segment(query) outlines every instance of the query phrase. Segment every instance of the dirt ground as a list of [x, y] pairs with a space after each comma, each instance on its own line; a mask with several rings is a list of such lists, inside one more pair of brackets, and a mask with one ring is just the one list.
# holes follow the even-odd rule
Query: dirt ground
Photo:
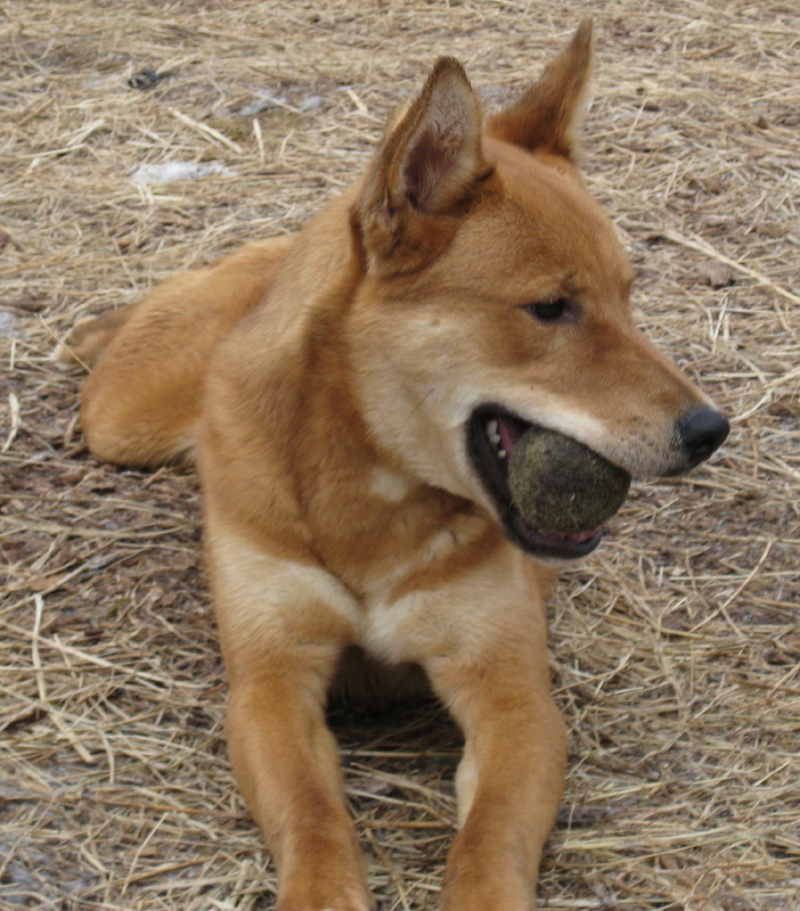
[[[0, 6], [0, 841], [0, 908], [220, 911], [270, 908], [274, 894], [273, 867], [234, 787], [222, 738], [226, 690], [201, 565], [198, 489], [191, 472], [170, 469], [148, 474], [97, 464], [84, 449], [77, 419], [81, 373], [59, 371], [49, 354], [78, 317], [136, 300], [161, 277], [208, 262], [247, 239], [290, 232], [357, 174], [393, 107], [418, 87], [438, 53], [462, 58], [488, 110], [524, 87], [585, 14], [595, 18], [598, 57], [595, 100], [586, 125], [586, 181], [613, 216], [637, 272], [636, 318], [732, 418], [732, 436], [722, 452], [685, 479], [637, 485], [600, 551], [563, 577], [550, 606], [553, 683], [570, 732], [570, 767], [563, 809], [543, 866], [539, 902], [552, 911], [795, 911], [800, 905], [800, 625], [800, 219], [800, 8], [794, 0], [611, 0], [607, 2], [332, 0], [285, 2], [6, 0]], [[437, 706], [424, 704], [377, 715], [354, 709], [335, 712], [350, 803], [369, 862], [370, 883], [382, 911], [434, 908], [454, 819], [453, 777], [460, 737]]]

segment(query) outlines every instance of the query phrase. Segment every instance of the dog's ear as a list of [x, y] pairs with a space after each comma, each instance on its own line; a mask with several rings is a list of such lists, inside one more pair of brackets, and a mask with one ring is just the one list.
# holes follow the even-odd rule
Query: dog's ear
[[487, 134], [533, 151], [540, 150], [574, 161], [578, 150], [578, 133], [587, 105], [593, 54], [592, 19], [585, 19], [581, 23], [568, 46], [549, 63], [540, 79], [515, 102], [488, 119], [486, 129]]
[[371, 261], [384, 260], [390, 270], [415, 268], [437, 255], [452, 236], [459, 215], [466, 211], [479, 181], [491, 171], [484, 160], [481, 143], [481, 116], [478, 101], [460, 63], [446, 56], [437, 60], [420, 95], [397, 114], [390, 123], [380, 148], [367, 173], [356, 211], [363, 242]]

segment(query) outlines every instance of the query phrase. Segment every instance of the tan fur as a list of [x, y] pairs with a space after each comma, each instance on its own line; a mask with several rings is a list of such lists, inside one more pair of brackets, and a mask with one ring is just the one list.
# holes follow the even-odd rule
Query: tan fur
[[[82, 425], [91, 449], [99, 458], [133, 466], [154, 466], [192, 456], [200, 413], [205, 374], [212, 349], [226, 332], [265, 297], [277, 268], [291, 244], [291, 239], [275, 239], [248, 246], [221, 260], [211, 268], [176, 275], [156, 288], [151, 295], [136, 305], [99, 317], [94, 323], [80, 322], [67, 346], [93, 368], [82, 394]], [[98, 358], [98, 347], [104, 344], [103, 356]]]
[[[527, 911], [534, 903], [538, 863], [562, 793], [565, 735], [549, 691], [544, 602], [554, 570], [513, 547], [501, 532], [494, 503], [468, 458], [464, 428], [478, 405], [494, 402], [525, 419], [574, 436], [638, 477], [686, 469], [675, 421], [707, 400], [634, 327], [627, 302], [632, 275], [609, 222], [583, 186], [571, 160], [590, 67], [591, 29], [585, 23], [535, 87], [490, 120], [483, 136], [477, 100], [459, 64], [449, 58], [438, 62], [420, 96], [396, 117], [363, 180], [326, 207], [296, 238], [252, 245], [200, 272], [175, 277], [130, 311], [85, 384], [82, 417], [89, 444], [98, 456], [127, 464], [152, 465], [196, 452], [204, 495], [208, 566], [231, 693], [228, 721], [230, 756], [239, 785], [278, 862], [280, 911], [366, 911], [371, 905], [355, 831], [345, 809], [335, 744], [324, 722], [324, 702], [335, 680], [345, 691], [387, 683], [404, 693], [420, 684], [419, 668], [466, 733], [465, 755], [458, 774], [460, 830], [450, 853], [442, 900], [445, 911]], [[539, 323], [525, 305], [559, 298], [577, 302], [575, 320]]]

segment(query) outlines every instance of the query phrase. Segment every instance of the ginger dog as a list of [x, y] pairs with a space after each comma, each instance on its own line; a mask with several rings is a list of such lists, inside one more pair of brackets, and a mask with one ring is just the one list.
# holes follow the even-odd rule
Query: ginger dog
[[628, 298], [633, 275], [609, 221], [581, 183], [574, 161], [591, 62], [591, 23], [584, 22], [570, 44], [516, 102], [482, 122], [478, 101], [458, 61], [440, 58], [418, 97], [393, 121], [361, 181], [329, 204], [296, 237], [253, 244], [203, 270], [174, 277], [137, 305], [78, 326], [69, 342], [74, 354], [96, 362], [83, 391], [82, 421], [91, 450], [100, 458], [140, 467], [196, 457], [203, 490], [207, 558], [230, 692], [226, 732], [235, 778], [278, 863], [280, 911], [365, 911], [372, 907], [356, 833], [345, 806], [337, 749], [323, 714], [330, 688], [407, 693], [423, 675], [463, 729], [466, 747], [457, 774], [459, 830], [450, 851], [441, 900], [444, 911], [527, 911], [533, 906], [541, 852], [559, 803], [565, 764], [565, 732], [549, 691], [544, 602], [556, 562], [587, 555], [601, 539], [596, 528], [558, 538], [518, 521], [504, 478], [514, 443], [531, 422], [571, 436], [637, 478], [681, 473], [709, 456], [726, 437], [728, 424], [695, 387], [632, 323]]

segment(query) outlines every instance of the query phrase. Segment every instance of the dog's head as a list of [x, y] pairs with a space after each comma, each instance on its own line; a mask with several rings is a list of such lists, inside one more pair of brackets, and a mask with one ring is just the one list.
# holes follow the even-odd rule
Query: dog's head
[[577, 134], [586, 99], [592, 52], [591, 24], [584, 22], [568, 46], [517, 101], [482, 123], [478, 101], [459, 62], [449, 58], [438, 60], [421, 93], [391, 125], [361, 187], [351, 221], [366, 270], [351, 315], [358, 381], [369, 429], [380, 446], [416, 476], [491, 509], [515, 544], [540, 555], [567, 557], [585, 555], [600, 541], [594, 529], [556, 539], [519, 522], [508, 491], [505, 464], [522, 432], [531, 422], [573, 437], [634, 477], [678, 474], [705, 459], [726, 439], [728, 423], [682, 372], [641, 334], [631, 318], [629, 296], [633, 275], [610, 221], [584, 188], [575, 164]]

